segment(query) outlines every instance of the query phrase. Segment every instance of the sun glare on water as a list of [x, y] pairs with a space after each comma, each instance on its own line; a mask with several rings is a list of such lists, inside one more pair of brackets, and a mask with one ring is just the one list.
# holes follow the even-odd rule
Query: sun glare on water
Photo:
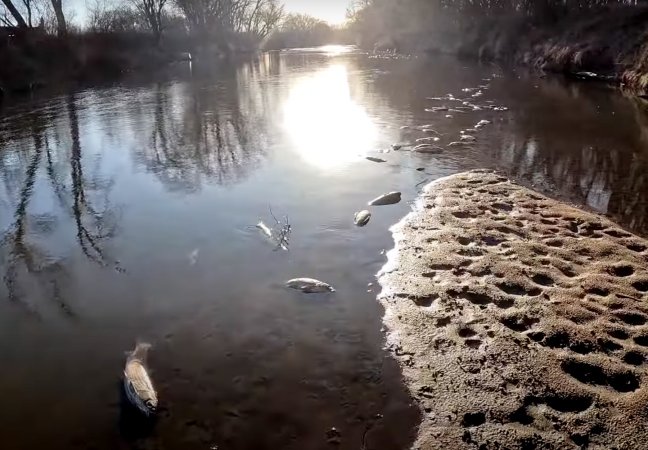
[[320, 168], [331, 168], [351, 162], [364, 156], [373, 149], [376, 139], [376, 128], [364, 108], [352, 101], [347, 70], [344, 65], [334, 65], [323, 71], [302, 80], [293, 87], [284, 106], [284, 125], [294, 144], [296, 150], [305, 161]]

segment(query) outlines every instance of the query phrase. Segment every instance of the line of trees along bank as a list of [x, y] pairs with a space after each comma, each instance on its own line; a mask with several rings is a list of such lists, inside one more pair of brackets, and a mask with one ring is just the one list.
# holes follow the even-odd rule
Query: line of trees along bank
[[[194, 35], [202, 37], [216, 33], [223, 36], [229, 33], [246, 33], [262, 39], [284, 18], [283, 5], [277, 0], [120, 0], [113, 2], [106, 0], [96, 0], [86, 4], [89, 17], [88, 30], [101, 32], [150, 31], [157, 42], [161, 38], [163, 31], [172, 24], [180, 23]], [[40, 16], [39, 25], [45, 27], [47, 32], [55, 31], [60, 36], [65, 36], [68, 32], [67, 16], [74, 16], [75, 10], [64, 10], [63, 0], [1, 0], [4, 7], [0, 19], [3, 25], [25, 29], [33, 27], [33, 16]]]

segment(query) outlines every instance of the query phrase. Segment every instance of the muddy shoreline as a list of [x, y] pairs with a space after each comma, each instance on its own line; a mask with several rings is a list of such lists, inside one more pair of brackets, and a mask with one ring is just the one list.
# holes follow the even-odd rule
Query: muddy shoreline
[[401, 364], [406, 383], [424, 414], [415, 449], [571, 448], [640, 448], [648, 437], [648, 432], [638, 425], [648, 420], [645, 360], [648, 356], [648, 273], [645, 269], [648, 241], [626, 232], [604, 217], [575, 209], [515, 184], [494, 172], [472, 171], [437, 180], [426, 187], [414, 211], [392, 228], [396, 244], [379, 278], [383, 290], [379, 298], [386, 311], [384, 321], [388, 329], [388, 346]]

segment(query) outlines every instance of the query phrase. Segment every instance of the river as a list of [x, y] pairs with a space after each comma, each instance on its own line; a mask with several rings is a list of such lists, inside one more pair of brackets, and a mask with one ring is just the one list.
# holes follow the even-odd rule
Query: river
[[[386, 351], [374, 275], [385, 262], [384, 250], [393, 247], [389, 227], [406, 214], [424, 182], [472, 168], [493, 168], [551, 195], [608, 215], [630, 231], [648, 235], [648, 117], [637, 102], [599, 84], [571, 84], [563, 80], [442, 57], [370, 57], [351, 48], [334, 46], [259, 55], [241, 62], [213, 67], [182, 65], [158, 80], [128, 79], [118, 84], [26, 99], [3, 107], [0, 119], [0, 380], [2, 448], [14, 449], [342, 449], [391, 450], [410, 448], [420, 416], [403, 384], [397, 364]], [[143, 423], [127, 411], [120, 396], [120, 379], [127, 351], [139, 340], [153, 344], [148, 363], [161, 401], [156, 423]], [[450, 148], [435, 155], [389, 150], [394, 143], [409, 142], [427, 135], [403, 126], [433, 125], [443, 147], [482, 119], [492, 122], [475, 132], [476, 144]], [[396, 189], [404, 193], [401, 204], [372, 208], [373, 217], [366, 228], [354, 227], [352, 216], [376, 196]], [[310, 296], [284, 288], [284, 281], [299, 276], [315, 277], [335, 285], [335, 294]], [[272, 226], [276, 218], [291, 225], [289, 252], [278, 249], [254, 228], [260, 219]], [[463, 106], [447, 94], [483, 109], [428, 112], [426, 108]], [[365, 160], [366, 155], [384, 159], [384, 164]]]

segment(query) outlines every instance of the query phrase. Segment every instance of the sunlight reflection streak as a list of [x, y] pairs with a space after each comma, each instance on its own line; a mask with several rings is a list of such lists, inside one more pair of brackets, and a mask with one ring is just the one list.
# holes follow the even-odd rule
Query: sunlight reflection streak
[[292, 89], [284, 106], [284, 126], [295, 145], [295, 149], [306, 162], [322, 168], [330, 168], [348, 163], [366, 155], [375, 144], [377, 131], [365, 109], [353, 101], [350, 90], [347, 68], [343, 65], [334, 65], [303, 80]]

